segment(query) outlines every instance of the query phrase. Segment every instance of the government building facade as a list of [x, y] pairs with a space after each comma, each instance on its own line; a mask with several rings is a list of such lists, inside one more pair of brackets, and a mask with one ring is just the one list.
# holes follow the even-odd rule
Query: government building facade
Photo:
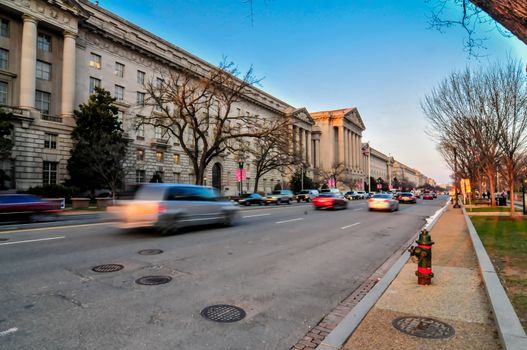
[[[6, 187], [23, 190], [33, 186], [63, 183], [68, 177], [66, 166], [72, 146], [70, 134], [74, 126], [73, 111], [78, 105], [86, 102], [97, 86], [112, 92], [119, 110], [118, 116], [130, 141], [130, 158], [134, 166], [125, 179], [126, 186], [146, 182], [156, 175], [164, 182], [194, 183], [194, 176], [188, 159], [177, 142], [151, 126], [136, 127], [137, 116], [155, 114], [154, 107], [145, 105], [145, 82], [163, 79], [162, 72], [171, 67], [200, 72], [215, 68], [211, 64], [98, 6], [86, 0], [0, 0], [0, 108], [14, 115], [12, 138], [14, 145], [10, 159], [1, 160], [0, 167], [9, 177]], [[343, 189], [360, 189], [367, 173], [364, 162], [362, 136], [365, 126], [356, 108], [310, 113], [304, 108], [295, 107], [257, 88], [251, 88], [251, 94], [235, 106], [238, 112], [268, 118], [289, 118], [293, 121], [291, 146], [301, 155], [310, 175], [319, 177], [336, 164], [343, 164], [346, 175], [338, 185]], [[239, 192], [236, 174], [239, 160], [228, 154], [219, 157], [210, 164], [206, 177], [206, 184], [215, 186], [228, 196]], [[290, 172], [272, 171], [259, 180], [259, 191], [269, 192], [279, 184], [287, 183]], [[389, 177], [394, 160], [374, 152], [374, 172]], [[252, 192], [254, 185], [254, 171], [250, 159], [244, 159], [247, 178], [243, 182], [243, 191]]]

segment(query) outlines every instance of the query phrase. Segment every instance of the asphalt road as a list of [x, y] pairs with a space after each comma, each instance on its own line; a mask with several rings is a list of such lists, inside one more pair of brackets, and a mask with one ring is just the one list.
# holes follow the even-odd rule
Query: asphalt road
[[[236, 349], [288, 349], [324, 316], [363, 282], [391, 255], [425, 223], [424, 219], [444, 205], [446, 198], [399, 206], [401, 211], [393, 213], [368, 212], [365, 200], [350, 202], [347, 211], [314, 211], [310, 204], [242, 209], [239, 223], [231, 228], [199, 228], [169, 237], [142, 231], [124, 233], [112, 227], [112, 223], [96, 223], [65, 226], [30, 228], [0, 232], [0, 349], [150, 349]], [[244, 320], [234, 323], [217, 323], [205, 319], [199, 314], [204, 307], [215, 304], [231, 304], [243, 308], [247, 314]], [[136, 285], [135, 280], [146, 275], [163, 275], [173, 277], [168, 284], [154, 286]], [[94, 266], [109, 263], [122, 264], [125, 269], [109, 273], [96, 273], [91, 270]], [[146, 256], [137, 254], [140, 249], [162, 248], [163, 254]]]

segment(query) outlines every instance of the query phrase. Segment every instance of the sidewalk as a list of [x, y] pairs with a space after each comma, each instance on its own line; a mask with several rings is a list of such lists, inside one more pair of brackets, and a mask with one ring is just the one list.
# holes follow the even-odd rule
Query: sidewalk
[[[433, 271], [435, 275], [430, 286], [417, 286], [417, 278], [414, 273], [417, 265], [409, 260], [397, 277], [371, 310], [342, 349], [476, 349], [480, 350], [501, 348], [500, 342], [490, 309], [490, 307], [479, 272], [477, 259], [472, 246], [463, 214], [461, 210], [454, 210], [450, 206], [431, 231], [431, 237], [435, 243], [433, 247]], [[427, 339], [408, 335], [394, 328], [391, 321], [402, 316], [427, 317], [446, 323], [454, 328], [456, 335], [445, 339]]]

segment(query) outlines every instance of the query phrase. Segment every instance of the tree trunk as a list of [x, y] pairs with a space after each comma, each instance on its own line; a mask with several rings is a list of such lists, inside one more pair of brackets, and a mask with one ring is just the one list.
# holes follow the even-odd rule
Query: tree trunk
[[[260, 175], [258, 173], [255, 175], [254, 186], [254, 191], [252, 192], [257, 193], [258, 191], [258, 187]], [[265, 189], [264, 190], [265, 192]]]
[[494, 174], [492, 170], [487, 170], [487, 176], [489, 180], [490, 194], [491, 206], [496, 206], [496, 202], [494, 194], [495, 190], [494, 182], [495, 178]]
[[527, 45], [527, 25], [526, 27], [527, 9], [524, 0], [518, 0], [514, 1], [508, 0], [469, 0], [474, 4], [480, 8], [496, 21], [502, 25]]
[[510, 196], [509, 194], [511, 216], [513, 216], [515, 212], [515, 196], [514, 192], [515, 184], [515, 179], [514, 168], [512, 162], [512, 160], [509, 160], [507, 167], [509, 187]]

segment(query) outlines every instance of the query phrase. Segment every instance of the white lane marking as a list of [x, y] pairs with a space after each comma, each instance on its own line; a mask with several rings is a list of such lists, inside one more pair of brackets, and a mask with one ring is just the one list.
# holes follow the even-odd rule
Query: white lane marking
[[63, 239], [66, 237], [62, 236], [58, 236], [60, 237], [52, 237], [39, 239], [27, 240], [10, 242], [4, 243], [0, 243], [0, 245], [8, 245], [24, 243], [28, 243], [41, 241], [54, 240], [59, 239]]
[[265, 213], [267, 214], [261, 214], [251, 215], [243, 216], [243, 218], [249, 218], [256, 217], [267, 216], [271, 214], [269, 213]]
[[13, 333], [19, 330], [17, 329], [19, 328], [14, 327], [16, 328], [11, 328], [7, 330], [0, 332], [0, 337], [3, 336]]
[[360, 224], [360, 222], [358, 222], [356, 223], [342, 227], [340, 228], [342, 229], [346, 229]]
[[105, 225], [109, 225], [113, 223], [109, 222], [104, 222], [104, 223], [82, 224], [74, 225], [70, 225], [56, 226], [40, 228], [24, 229], [18, 229], [6, 231], [0, 231], [0, 234], [7, 234], [11, 233], [28, 232], [41, 231], [52, 230], [63, 229], [72, 228], [87, 227]]
[[286, 223], [296, 221], [304, 220], [304, 218], [297, 218], [288, 220], [280, 221], [274, 222], [277, 224]]
[[353, 209], [353, 211], [358, 211], [364, 209], [362, 208], [356, 208], [358, 209]]

